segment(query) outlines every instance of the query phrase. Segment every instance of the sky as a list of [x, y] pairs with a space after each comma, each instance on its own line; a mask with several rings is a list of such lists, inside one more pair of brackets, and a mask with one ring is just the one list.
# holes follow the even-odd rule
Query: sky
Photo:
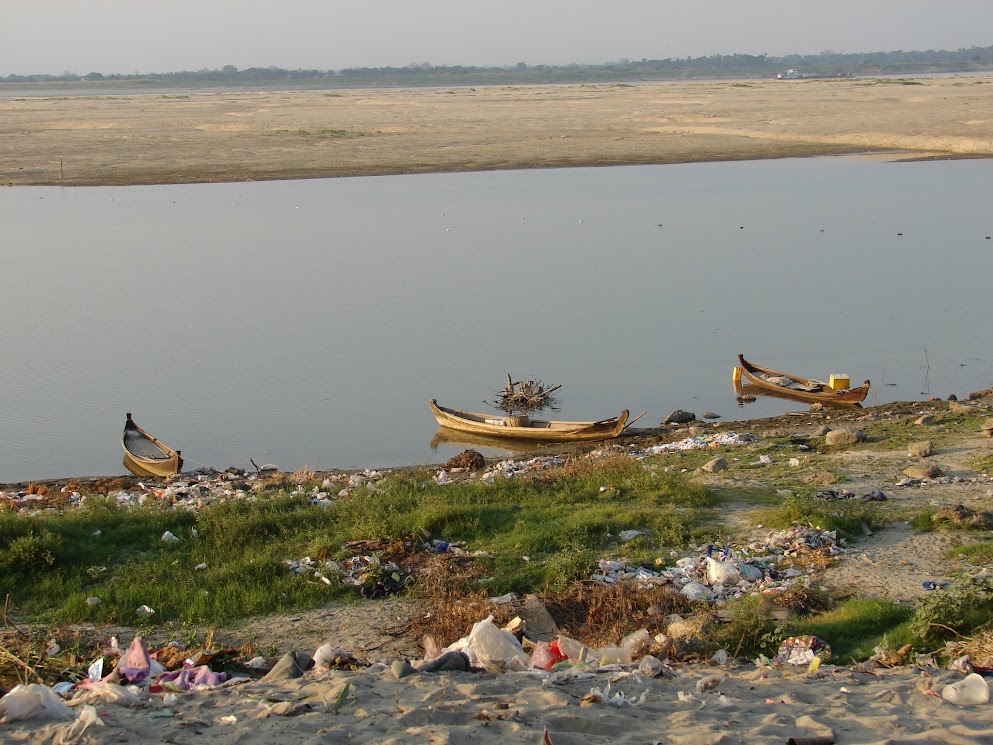
[[322, 0], [0, 0], [0, 76], [37, 74], [146, 73], [238, 67], [334, 70], [352, 67], [401, 67], [412, 64], [483, 66], [594, 64], [623, 60], [679, 58], [738, 53], [774, 55], [944, 49], [993, 46], [993, 0], [612, 0]]

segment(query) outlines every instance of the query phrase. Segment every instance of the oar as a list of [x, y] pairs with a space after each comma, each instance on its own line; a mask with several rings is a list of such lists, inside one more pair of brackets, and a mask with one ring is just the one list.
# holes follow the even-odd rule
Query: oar
[[627, 428], [631, 426], [642, 417], [645, 415], [646, 411], [642, 411], [639, 415], [632, 420], [626, 424], [622, 431], [626, 430]]

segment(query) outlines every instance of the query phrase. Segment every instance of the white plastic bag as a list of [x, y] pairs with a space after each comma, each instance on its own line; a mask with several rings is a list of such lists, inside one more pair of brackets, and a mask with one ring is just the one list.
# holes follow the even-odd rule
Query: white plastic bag
[[315, 651], [313, 657], [315, 669], [325, 669], [329, 667], [331, 662], [334, 658], [336, 652], [340, 650], [330, 643], [325, 643]]
[[681, 594], [693, 601], [709, 601], [713, 600], [713, 592], [706, 586], [696, 582], [689, 582], [680, 590]]
[[749, 582], [761, 580], [764, 576], [762, 570], [758, 567], [740, 561], [737, 566], [741, 579]]
[[706, 560], [707, 566], [707, 574], [708, 582], [712, 585], [720, 584], [726, 586], [732, 586], [737, 584], [741, 579], [741, 574], [738, 568], [737, 562], [727, 561], [719, 561], [707, 556]]
[[126, 707], [138, 706], [142, 700], [132, 687], [127, 687], [114, 683], [101, 681], [93, 684], [84, 684], [77, 698], [85, 703], [94, 705], [101, 704], [114, 704]]
[[529, 658], [519, 642], [512, 634], [503, 631], [493, 624], [494, 617], [490, 615], [485, 620], [475, 623], [469, 635], [466, 652], [490, 672], [502, 672], [509, 669], [522, 671], [526, 669]]
[[38, 684], [29, 684], [16, 686], [0, 699], [0, 723], [6, 723], [27, 720], [45, 720], [68, 721], [76, 718], [75, 714], [50, 687]]
[[91, 726], [104, 726], [94, 707], [87, 705], [82, 705], [78, 717], [72, 724], [56, 726], [57, 731], [52, 740], [52, 745], [76, 745], [81, 742], [84, 734]]

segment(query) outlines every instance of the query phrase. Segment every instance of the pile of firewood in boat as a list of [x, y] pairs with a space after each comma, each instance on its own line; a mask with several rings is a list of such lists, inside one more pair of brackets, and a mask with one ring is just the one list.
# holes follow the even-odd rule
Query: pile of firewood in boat
[[547, 408], [556, 409], [558, 402], [553, 394], [560, 389], [561, 385], [546, 386], [539, 380], [527, 380], [514, 382], [508, 373], [506, 388], [493, 396], [486, 401], [496, 407], [508, 412], [521, 411], [529, 412]]

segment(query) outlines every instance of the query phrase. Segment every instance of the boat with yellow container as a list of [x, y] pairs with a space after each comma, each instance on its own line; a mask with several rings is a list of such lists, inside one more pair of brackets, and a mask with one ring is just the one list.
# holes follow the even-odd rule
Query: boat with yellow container
[[739, 364], [733, 368], [732, 375], [736, 396], [740, 393], [743, 378], [752, 386], [753, 392], [809, 403], [819, 403], [831, 406], [848, 407], [858, 407], [868, 394], [870, 387], [870, 381], [866, 380], [860, 386], [851, 387], [848, 375], [832, 374], [827, 382], [781, 372], [748, 361], [739, 353], [738, 358]]

